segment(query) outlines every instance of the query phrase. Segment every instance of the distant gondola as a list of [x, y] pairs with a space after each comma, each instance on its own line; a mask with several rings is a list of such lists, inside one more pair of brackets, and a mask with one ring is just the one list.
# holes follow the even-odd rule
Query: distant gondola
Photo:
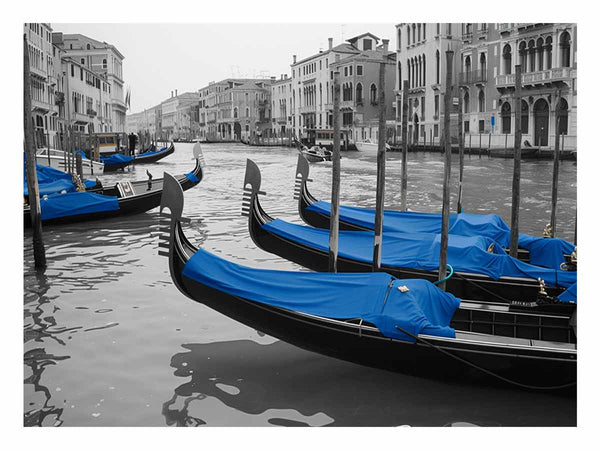
[[[547, 268], [576, 270], [576, 254], [574, 245], [562, 239], [556, 238], [540, 238], [519, 233], [518, 259]], [[309, 164], [299, 154], [296, 172], [295, 198], [298, 202], [298, 212], [305, 223], [317, 228], [330, 229], [330, 203], [315, 199], [308, 190], [307, 183], [309, 179]], [[462, 213], [460, 223], [456, 214], [451, 214], [451, 228], [450, 233], [460, 234], [470, 236], [480, 235], [492, 238], [508, 248], [510, 229], [497, 214], [468, 214]], [[438, 234], [441, 230], [441, 214], [412, 212], [405, 212], [386, 210], [384, 214], [383, 231], [409, 232], [416, 230]], [[339, 229], [351, 231], [372, 231], [374, 227], [374, 209], [344, 206], [340, 206]], [[452, 224], [456, 224], [455, 229]]]
[[[163, 187], [163, 179], [153, 179], [148, 171], [149, 176], [148, 180], [132, 181], [121, 181], [110, 187], [103, 187], [92, 192], [73, 192], [62, 194], [55, 194], [43, 197], [40, 201], [42, 224], [65, 224], [77, 222], [102, 219], [145, 212], [159, 206]], [[194, 148], [194, 155], [196, 162], [194, 170], [190, 173], [178, 176], [177, 180], [184, 191], [197, 185], [202, 180], [204, 160], [198, 143]], [[24, 207], [24, 227], [31, 227], [30, 207], [27, 203]]]
[[[249, 268], [225, 260], [191, 244], [182, 231], [183, 192], [174, 178], [166, 174], [160, 211], [167, 221], [161, 223], [159, 254], [168, 257], [171, 276], [178, 289], [186, 296], [248, 326], [299, 347], [325, 355], [374, 367], [426, 376], [441, 377], [464, 375], [476, 368], [488, 375], [527, 387], [549, 389], [570, 387], [576, 383], [576, 337], [571, 313], [559, 313], [510, 311], [507, 305], [491, 305], [467, 300], [460, 301], [424, 280], [399, 280], [385, 273], [322, 273], [290, 272]], [[162, 212], [167, 207], [170, 214]]]
[[175, 152], [175, 147], [173, 141], [168, 147], [164, 147], [158, 150], [153, 147], [149, 150], [139, 154], [135, 155], [133, 158], [132, 164], [153, 163], [158, 161], [170, 155]]
[[[572, 310], [576, 305], [555, 301], [557, 297], [576, 281], [576, 273], [538, 267], [513, 259], [497, 248], [481, 249], [481, 242], [487, 246], [491, 239], [467, 237], [454, 235], [450, 241], [451, 247], [456, 249], [456, 254], [449, 250], [448, 264], [454, 264], [452, 254], [457, 261], [454, 275], [446, 281], [446, 289], [457, 297], [475, 299], [479, 301], [510, 303], [514, 308], [527, 307], [534, 309], [547, 308], [551, 310], [567, 309]], [[328, 231], [294, 224], [274, 219], [264, 212], [257, 197], [260, 192], [261, 176], [257, 165], [248, 159], [244, 187], [244, 196], [242, 214], [249, 216], [248, 223], [251, 238], [259, 248], [316, 271], [329, 271]], [[437, 255], [433, 249], [435, 243], [430, 235], [413, 236], [402, 233], [384, 233], [382, 266], [381, 270], [399, 278], [422, 278], [433, 282], [438, 279], [437, 263], [432, 258], [439, 258], [439, 236]], [[338, 267], [338, 272], [372, 272], [372, 231], [340, 231]], [[387, 263], [386, 251], [390, 254], [395, 263]], [[430, 254], [418, 253], [424, 247]], [[430, 237], [429, 241], [419, 240], [422, 236]], [[394, 261], [403, 261], [407, 265], [400, 265]], [[545, 281], [545, 285], [538, 281], [538, 277]], [[386, 241], [386, 234], [389, 243], [394, 247], [389, 247]], [[486, 265], [478, 266], [479, 261]], [[410, 255], [404, 260], [405, 253]], [[468, 260], [473, 255], [474, 260]]]

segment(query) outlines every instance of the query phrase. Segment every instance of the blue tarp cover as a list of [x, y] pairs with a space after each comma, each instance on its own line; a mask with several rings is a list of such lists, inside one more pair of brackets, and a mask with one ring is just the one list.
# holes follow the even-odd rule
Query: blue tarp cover
[[[414, 334], [421, 334], [455, 337], [454, 329], [449, 327], [450, 321], [460, 302], [456, 297], [439, 289], [428, 281], [416, 279], [399, 280], [385, 273], [341, 273], [291, 272], [250, 268], [227, 261], [199, 248], [182, 270], [184, 276], [215, 289], [250, 300], [299, 312], [335, 319], [346, 319], [361, 318], [376, 325], [385, 336], [410, 341], [414, 340], [396, 329], [396, 325]], [[398, 290], [398, 286], [406, 286], [410, 290], [404, 293]], [[388, 287], [393, 280], [393, 284], [388, 292]]]
[[199, 180], [196, 175], [195, 175], [193, 171], [184, 175], [191, 181], [198, 184]]
[[[72, 177], [70, 174], [54, 168], [47, 166], [36, 164], [36, 170], [38, 181], [38, 185], [40, 196], [53, 194], [61, 192], [61, 191], [72, 192], [76, 190], [76, 186], [72, 183]], [[24, 196], [28, 196], [27, 174], [26, 165], [24, 165]], [[92, 180], [84, 180], [84, 185], [88, 188], [94, 187], [97, 183]]]
[[167, 151], [167, 147], [164, 147], [159, 150], [154, 151], [150, 151], [136, 155], [135, 158], [145, 157], [150, 156], [164, 152], [166, 149]]
[[79, 154], [83, 157], [81, 158], [86, 160], [88, 159], [83, 150], [77, 150], [76, 149], [75, 154]]
[[[503, 247], [508, 248], [510, 244], [510, 229], [500, 216], [493, 214], [450, 213], [449, 222], [449, 234], [472, 236], [482, 236], [491, 238]], [[530, 251], [530, 259], [532, 264], [550, 268], [559, 269], [560, 265], [564, 260], [563, 254], [573, 253], [574, 245], [562, 239], [554, 238], [550, 239], [519, 234], [519, 246]], [[383, 232], [431, 233], [436, 234], [441, 233], [441, 214], [416, 212], [406, 212], [388, 210], [384, 211]], [[348, 206], [340, 206], [340, 220], [344, 221], [370, 229], [374, 229], [375, 210]], [[311, 205], [306, 209], [330, 216], [330, 202], [319, 201]]]
[[562, 302], [572, 302], [577, 303], [577, 283], [575, 283], [572, 285], [565, 291], [560, 295], [558, 296], [558, 300]]
[[116, 196], [109, 196], [86, 192], [72, 192], [64, 194], [54, 194], [40, 200], [42, 221], [50, 219], [97, 212], [119, 210], [118, 199]]
[[[547, 285], [568, 287], [576, 281], [577, 273], [551, 269], [532, 265], [511, 257], [498, 245], [494, 245], [494, 254], [486, 251], [494, 241], [489, 238], [476, 236], [449, 235], [447, 262], [457, 271], [462, 272], [483, 274], [495, 279], [505, 276], [528, 278], [543, 278]], [[425, 270], [435, 270], [439, 269], [440, 243], [440, 234], [387, 232], [383, 234], [381, 262], [383, 266], [420, 269]], [[329, 230], [309, 227], [290, 223], [277, 219], [264, 225], [264, 229], [287, 239], [327, 252], [329, 247]], [[371, 264], [373, 252], [373, 231], [339, 231], [338, 256]]]
[[135, 157], [119, 154], [120, 153], [116, 153], [107, 157], [100, 157], [100, 161], [106, 165], [111, 165], [131, 162], [134, 158]]

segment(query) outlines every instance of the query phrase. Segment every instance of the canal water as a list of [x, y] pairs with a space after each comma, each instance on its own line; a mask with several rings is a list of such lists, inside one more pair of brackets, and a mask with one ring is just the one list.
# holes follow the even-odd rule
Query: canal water
[[[120, 219], [43, 228], [48, 266], [44, 273], [34, 272], [31, 231], [24, 232], [24, 425], [29, 426], [446, 426], [459, 425], [498, 426], [576, 425], [576, 394], [554, 394], [525, 391], [509, 387], [419, 378], [357, 365], [301, 350], [236, 322], [182, 296], [171, 281], [166, 258], [157, 255], [157, 209], [148, 213]], [[207, 173], [199, 185], [185, 193], [184, 215], [193, 220], [185, 229], [192, 242], [223, 257], [249, 266], [285, 270], [306, 270], [256, 248], [248, 235], [246, 219], [240, 215], [245, 159], [252, 158], [262, 170], [263, 207], [272, 216], [301, 224], [293, 197], [297, 150], [286, 148], [260, 148], [231, 144], [203, 144]], [[463, 208], [468, 212], [495, 212], [510, 224], [512, 160], [465, 157]], [[521, 232], [540, 235], [550, 216], [552, 161], [523, 161], [522, 166]], [[441, 211], [443, 155], [427, 153], [409, 153], [408, 206], [414, 211]], [[376, 156], [351, 152], [342, 154], [341, 204], [375, 207]], [[557, 225], [557, 236], [573, 240], [576, 211], [576, 163], [561, 161]], [[177, 144], [175, 153], [157, 164], [133, 167], [128, 172], [103, 176], [104, 185], [127, 179], [146, 179], [146, 168], [157, 178], [165, 171], [174, 174], [188, 173], [193, 167], [192, 144]], [[401, 153], [387, 153], [386, 209], [399, 208], [400, 194]], [[330, 200], [331, 163], [311, 164], [311, 192], [319, 199]], [[452, 203], [456, 208], [458, 157], [453, 154]]]

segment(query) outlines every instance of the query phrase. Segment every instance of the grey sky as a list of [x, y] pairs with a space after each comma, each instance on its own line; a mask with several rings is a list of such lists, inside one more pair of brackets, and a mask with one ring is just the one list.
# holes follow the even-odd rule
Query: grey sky
[[177, 89], [179, 93], [196, 90], [211, 82], [234, 76], [254, 77], [261, 75], [278, 77], [282, 74], [289, 74], [293, 53], [300, 59], [318, 52], [319, 48], [327, 49], [328, 37], [333, 37], [336, 45], [349, 38], [368, 31], [383, 39], [390, 39], [390, 49], [396, 48], [394, 24], [362, 24], [356, 23], [338, 24], [281, 24], [265, 23], [239, 24], [76, 24], [52, 23], [53, 30], [68, 33], [81, 33], [95, 39], [115, 45], [125, 57], [123, 68], [125, 84], [131, 87], [131, 110], [127, 113], [135, 113], [159, 103], [170, 96], [171, 90]]

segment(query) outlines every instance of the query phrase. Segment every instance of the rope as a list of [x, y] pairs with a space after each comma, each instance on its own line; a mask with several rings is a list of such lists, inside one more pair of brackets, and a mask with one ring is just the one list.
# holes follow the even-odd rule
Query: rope
[[456, 273], [456, 277], [457, 276], [465, 281], [474, 285], [489, 294], [504, 302], [509, 303], [512, 301], [510, 300], [505, 298], [489, 290], [475, 282], [474, 281], [467, 278], [458, 273]]
[[561, 385], [551, 386], [535, 386], [521, 383], [504, 377], [469, 361], [439, 347], [411, 333], [396, 325], [395, 328], [413, 338], [417, 341], [433, 348], [444, 354], [483, 372], [503, 381], [523, 388], [535, 390], [555, 390], [567, 388], [576, 385], [576, 381]]
[[449, 264], [448, 265], [447, 263], [446, 268], [450, 270], [450, 274], [448, 275], [444, 278], [440, 280], [434, 282], [433, 284], [437, 285], [449, 279], [454, 273], [453, 267]]

